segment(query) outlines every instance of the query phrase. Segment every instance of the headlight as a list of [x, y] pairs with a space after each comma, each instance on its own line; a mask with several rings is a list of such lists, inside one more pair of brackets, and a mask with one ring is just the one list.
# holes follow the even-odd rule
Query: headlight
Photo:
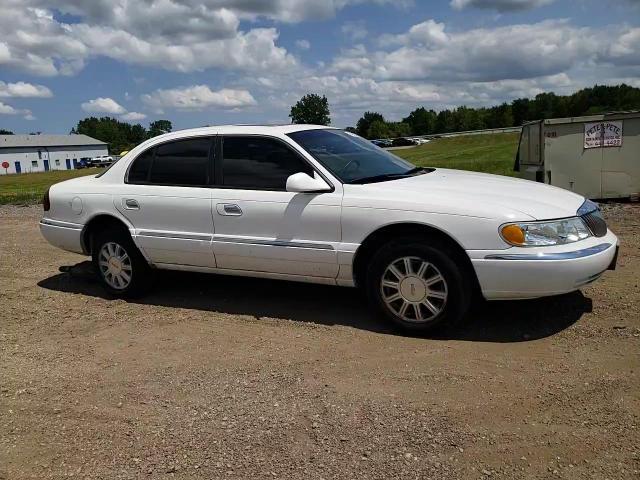
[[576, 242], [590, 237], [591, 233], [581, 218], [575, 217], [566, 219], [547, 221], [511, 223], [502, 226], [500, 230], [501, 237], [508, 243], [515, 246], [542, 246], [561, 245]]

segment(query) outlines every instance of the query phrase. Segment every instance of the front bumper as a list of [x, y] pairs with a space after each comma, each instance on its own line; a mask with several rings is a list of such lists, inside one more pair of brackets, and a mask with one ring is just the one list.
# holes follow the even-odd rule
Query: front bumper
[[520, 248], [515, 247], [504, 250], [490, 251], [468, 251], [484, 297], [489, 300], [533, 298], [554, 295], [570, 292], [597, 279], [608, 269], [615, 267], [618, 243], [617, 237], [609, 230], [605, 236], [597, 238], [592, 237], [586, 240], [573, 244], [555, 247]]
[[43, 218], [40, 222], [40, 231], [44, 238], [52, 245], [67, 251], [84, 254], [81, 241], [83, 226], [82, 224], [78, 224]]

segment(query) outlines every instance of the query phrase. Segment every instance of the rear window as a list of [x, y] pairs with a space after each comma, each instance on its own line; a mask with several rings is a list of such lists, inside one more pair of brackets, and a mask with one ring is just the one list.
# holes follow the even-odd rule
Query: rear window
[[153, 184], [201, 186], [209, 184], [209, 152], [211, 140], [207, 138], [202, 138], [166, 143], [157, 147], [152, 164], [149, 182]]
[[127, 179], [128, 183], [139, 183], [163, 185], [188, 186], [205, 186], [210, 184], [211, 178], [211, 170], [210, 151], [213, 139], [206, 137], [169, 142], [150, 149], [144, 152], [137, 157], [130, 168]]

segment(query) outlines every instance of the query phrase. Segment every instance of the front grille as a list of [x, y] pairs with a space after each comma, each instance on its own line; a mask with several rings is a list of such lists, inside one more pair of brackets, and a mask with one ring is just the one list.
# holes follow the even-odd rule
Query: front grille
[[607, 227], [606, 223], [599, 210], [595, 210], [581, 216], [587, 226], [591, 231], [594, 236], [598, 237], [602, 237], [606, 235], [607, 231]]

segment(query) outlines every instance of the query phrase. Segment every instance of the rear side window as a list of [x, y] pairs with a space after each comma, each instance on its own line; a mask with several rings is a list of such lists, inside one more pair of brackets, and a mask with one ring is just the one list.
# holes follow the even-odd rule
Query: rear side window
[[211, 138], [197, 138], [166, 143], [145, 151], [135, 159], [129, 171], [128, 178], [128, 183], [139, 183], [163, 185], [190, 186], [204, 186], [210, 184], [211, 172], [211, 164], [209, 154], [212, 142]]
[[209, 152], [211, 140], [207, 138], [200, 138], [173, 142], [160, 145], [156, 149], [155, 156], [152, 164], [149, 182], [153, 184], [201, 186], [209, 184]]
[[298, 155], [284, 144], [273, 139], [247, 136], [232, 136], [224, 138], [223, 145], [222, 178], [222, 185], [229, 187], [264, 190], [285, 190], [287, 178], [292, 174], [303, 172], [313, 176], [313, 168]]
[[148, 181], [154, 149], [148, 149], [137, 157], [134, 161], [128, 173], [128, 183], [145, 183]]

